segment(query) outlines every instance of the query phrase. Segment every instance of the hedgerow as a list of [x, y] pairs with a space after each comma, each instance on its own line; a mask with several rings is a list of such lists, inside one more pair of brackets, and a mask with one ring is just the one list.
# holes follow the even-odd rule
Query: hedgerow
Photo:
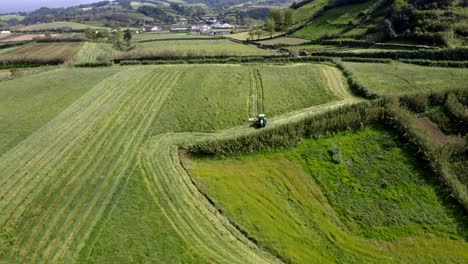
[[422, 59], [399, 59], [398, 61], [405, 63], [412, 64], [420, 65], [423, 66], [444, 67], [453, 67], [464, 68], [468, 68], [468, 61], [437, 61]]
[[339, 108], [314, 117], [306, 118], [302, 120], [274, 127], [266, 128], [258, 133], [254, 133], [247, 136], [241, 136], [236, 138], [205, 142], [187, 147], [189, 152], [196, 155], [214, 155], [227, 156], [244, 154], [259, 151], [271, 151], [296, 146], [301, 142], [302, 138], [317, 136], [339, 130], [344, 130], [359, 127], [383, 119], [384, 111], [381, 100], [374, 100]]
[[317, 51], [312, 53], [312, 55], [317, 56], [344, 57], [353, 57], [376, 58], [382, 58], [399, 60], [400, 59], [415, 59], [438, 60], [444, 60], [463, 61], [468, 60], [468, 48], [457, 48], [455, 49], [443, 49], [421, 50], [392, 51], [387, 51], [365, 52], [361, 53], [349, 52], [322, 51]]

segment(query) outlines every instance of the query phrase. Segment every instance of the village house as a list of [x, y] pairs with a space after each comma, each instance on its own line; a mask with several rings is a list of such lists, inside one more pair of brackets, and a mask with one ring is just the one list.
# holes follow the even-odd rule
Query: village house
[[2, 30], [1, 32], [0, 30], [0, 34], [11, 34], [11, 31], [6, 30]]

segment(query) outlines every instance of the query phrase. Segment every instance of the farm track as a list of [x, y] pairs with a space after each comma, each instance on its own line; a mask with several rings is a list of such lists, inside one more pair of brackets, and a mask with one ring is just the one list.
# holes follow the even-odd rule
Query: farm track
[[[103, 213], [119, 183], [135, 165], [142, 173], [147, 189], [173, 227], [185, 242], [209, 261], [216, 263], [275, 263], [280, 261], [250, 241], [200, 193], [180, 163], [178, 152], [178, 146], [204, 141], [235, 137], [261, 132], [244, 125], [213, 133], [190, 133], [162, 134], [147, 140], [150, 125], [157, 117], [163, 104], [182, 73], [171, 66], [158, 67], [141, 67], [127, 69], [104, 80], [58, 116], [8, 152], [0, 157], [0, 173], [2, 177], [0, 184], [0, 210], [0, 230], [14, 230], [13, 246], [0, 257], [10, 262], [51, 263], [63, 263], [74, 262], [84, 242]], [[325, 66], [324, 73], [333, 92], [340, 95], [343, 100], [315, 106], [270, 118], [268, 129], [360, 101], [351, 95], [342, 81], [342, 74], [333, 67]], [[255, 104], [249, 104], [249, 111], [263, 111], [263, 87], [258, 70], [252, 70], [249, 102], [254, 98]]]
[[[1, 202], [7, 213], [1, 216], [3, 221], [7, 221], [15, 227], [18, 234], [14, 247], [9, 257], [10, 261], [21, 262], [26, 259], [36, 262], [69, 262], [71, 254], [78, 249], [74, 239], [76, 235], [83, 237], [88, 234], [104, 209], [117, 185], [125, 173], [148, 131], [150, 125], [156, 116], [171, 87], [177, 80], [181, 73], [174, 70], [159, 72], [154, 67], [136, 70], [130, 70], [109, 82], [104, 82], [92, 91], [104, 96], [96, 98], [108, 98], [99, 104], [89, 104], [76, 114], [86, 112], [95, 113], [94, 107], [98, 108], [98, 116], [88, 115], [96, 121], [92, 129], [84, 127], [85, 133], [70, 133], [71, 138], [65, 137], [58, 146], [53, 140], [44, 148], [39, 147], [38, 151], [49, 155], [38, 156], [48, 164], [39, 169], [32, 169], [26, 174], [16, 171], [8, 183], [17, 183], [16, 186], [7, 183], [1, 187], [11, 189]], [[73, 118], [75, 111], [68, 111], [67, 115], [57, 117], [62, 121], [70, 119], [72, 124], [86, 123], [86, 118], [81, 117], [79, 122]], [[61, 123], [53, 121], [39, 132], [57, 134], [63, 130], [53, 126]], [[62, 150], [63, 145], [71, 145], [66, 139], [71, 139], [75, 143], [67, 153]], [[29, 160], [10, 158], [23, 166]], [[6, 154], [11, 155], [17, 153], [20, 158], [25, 151], [12, 151]], [[70, 125], [69, 130], [78, 131], [77, 127]], [[61, 158], [51, 160], [47, 158], [57, 155]], [[29, 144], [20, 144], [22, 146], [27, 148]], [[13, 179], [22, 178], [19, 182]], [[16, 166], [8, 166], [14, 170]], [[106, 97], [106, 92], [112, 96]], [[73, 245], [75, 250], [69, 250]], [[143, 80], [135, 85], [139, 80]]]

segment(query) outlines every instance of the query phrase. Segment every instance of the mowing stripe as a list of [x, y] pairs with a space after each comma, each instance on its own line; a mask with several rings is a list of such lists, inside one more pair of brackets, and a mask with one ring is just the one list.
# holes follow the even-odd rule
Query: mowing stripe
[[[68, 184], [65, 187], [58, 184], [51, 190], [62, 190], [62, 192], [56, 199], [60, 198], [67, 190], [72, 185], [70, 184], [77, 180], [79, 175], [88, 171], [92, 171], [87, 176], [92, 176], [95, 169], [100, 168], [100, 171], [105, 171], [112, 175], [112, 171], [108, 171], [109, 168], [105, 167], [97, 160], [88, 159], [88, 165], [82, 163], [82, 161], [86, 156], [95, 157], [100, 152], [112, 156], [117, 153], [123, 152], [120, 157], [122, 157], [126, 154], [128, 147], [132, 145], [132, 140], [121, 140], [121, 144], [115, 145], [115, 140], [122, 138], [124, 139], [129, 137], [138, 135], [137, 131], [130, 130], [126, 122], [134, 120], [146, 123], [146, 119], [138, 119], [138, 111], [134, 111], [132, 115], [127, 114], [131, 109], [138, 105], [146, 109], [145, 105], [155, 99], [155, 98], [150, 95], [157, 96], [149, 89], [136, 89], [135, 87], [134, 91], [143, 91], [146, 93], [141, 93], [136, 95], [128, 94], [127, 98], [133, 98], [133, 102], [124, 101], [119, 105], [122, 107], [115, 109], [115, 116], [110, 113], [111, 117], [106, 123], [114, 126], [114, 128], [118, 128], [117, 132], [106, 127], [108, 126], [103, 126], [100, 131], [102, 131], [95, 136], [95, 141], [99, 139], [104, 139], [99, 142], [105, 142], [107, 147], [104, 151], [101, 147], [102, 143], [98, 144], [98, 146], [94, 147], [94, 151], [90, 152], [89, 146], [94, 146], [95, 142], [93, 141], [87, 144], [88, 148], [84, 150], [72, 167], [68, 169], [70, 176], [72, 172], [75, 174], [74, 179], [75, 180], [64, 182]], [[146, 78], [147, 83], [143, 84], [143, 88], [147, 88], [147, 86], [154, 81], [150, 78]], [[120, 164], [120, 159], [118, 162], [110, 160], [111, 164], [113, 163], [114, 167], [112, 168], [117, 168]], [[72, 195], [80, 192], [80, 189], [74, 189], [70, 195]], [[89, 179], [83, 176], [79, 176], [80, 182]], [[29, 246], [27, 246], [22, 249], [28, 252], [30, 251]], [[54, 219], [58, 219], [59, 214], [53, 213]], [[127, 144], [125, 149], [119, 148], [125, 143]], [[90, 168], [88, 168], [91, 162], [92, 163], [97, 164]], [[124, 135], [120, 137], [120, 131], [125, 131]], [[30, 243], [34, 243], [35, 239], [28, 239]], [[47, 204], [48, 200], [44, 199], [42, 204]], [[106, 140], [110, 135], [114, 140]], [[80, 168], [76, 173], [75, 170], [78, 166]], [[49, 196], [55, 192], [49, 191]], [[48, 214], [41, 219], [47, 219]], [[142, 98], [145, 100], [144, 103], [140, 102]], [[113, 146], [114, 152], [109, 150]], [[65, 180], [67, 175], [66, 175], [61, 179]], [[126, 111], [120, 108], [125, 107]], [[147, 76], [151, 77], [152, 73], [151, 73]], [[121, 117], [125, 115], [125, 120]], [[85, 200], [81, 202], [85, 205]], [[90, 182], [91, 186], [95, 183]], [[79, 185], [78, 186], [86, 185], [86, 181], [85, 184]], [[45, 241], [41, 237], [41, 241]], [[70, 204], [73, 200], [73, 199], [70, 200]], [[62, 207], [63, 210], [67, 207]], [[22, 230], [29, 230], [26, 228]], [[106, 132], [109, 134], [104, 134]]]

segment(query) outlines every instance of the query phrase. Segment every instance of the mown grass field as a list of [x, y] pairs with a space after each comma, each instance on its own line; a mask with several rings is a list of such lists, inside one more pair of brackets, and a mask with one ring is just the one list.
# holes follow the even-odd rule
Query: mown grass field
[[110, 60], [114, 56], [121, 52], [113, 48], [112, 44], [108, 43], [103, 43], [87, 42], [81, 46], [81, 47], [74, 57], [74, 64], [86, 63], [90, 63], [95, 62], [99, 60]]
[[346, 62], [345, 64], [350, 68], [355, 75], [357, 79], [370, 89], [378, 93], [386, 94], [391, 93], [409, 93], [421, 91], [440, 90], [448, 88], [465, 88], [468, 81], [468, 69], [458, 68], [451, 68], [429, 67], [413, 65], [395, 62], [388, 64], [366, 63], [356, 63]]
[[359, 12], [364, 11], [371, 5], [376, 2], [374, 0], [370, 0], [365, 2], [357, 4], [340, 6], [338, 7], [332, 8], [326, 11], [311, 22], [309, 23], [303, 28], [293, 33], [292, 36], [296, 37], [301, 38], [312, 40], [320, 38], [323, 34], [334, 34], [339, 33], [343, 30], [348, 26], [349, 21], [357, 22]]
[[[12, 126], [5, 135], [5, 149], [0, 158], [0, 191], [2, 195], [0, 201], [0, 256], [8, 262], [103, 262], [154, 261], [207, 262], [213, 251], [198, 251], [199, 247], [212, 246], [232, 248], [238, 253], [220, 253], [227, 259], [235, 259], [244, 256], [253, 261], [271, 257], [257, 249], [253, 251], [238, 231], [228, 231], [217, 221], [215, 225], [224, 235], [208, 232], [206, 219], [189, 224], [196, 230], [201, 229], [211, 242], [192, 244], [191, 235], [185, 231], [183, 236], [179, 229], [187, 226], [175, 226], [167, 211], [158, 201], [148, 180], [148, 172], [136, 163], [142, 159], [142, 149], [151, 135], [172, 131], [200, 131], [226, 128], [234, 125], [245, 124], [253, 105], [250, 100], [258, 100], [251, 66], [229, 65], [171, 65], [165, 66], [144, 66], [83, 69], [66, 69], [37, 74], [1, 83], [5, 101], [2, 120], [7, 120], [6, 127]], [[225, 232], [234, 232], [238, 242], [232, 244]], [[289, 71], [288, 66], [277, 66], [276, 72]], [[304, 95], [297, 95], [297, 100], [303, 100]], [[194, 231], [193, 236], [198, 237], [198, 231]], [[224, 221], [220, 215], [215, 218]]]
[[107, 69], [61, 69], [25, 77], [9, 81], [2, 82], [0, 90], [0, 118], [2, 121], [0, 124], [0, 156], [26, 138], [48, 122], [87, 92], [98, 83], [108, 77], [122, 70], [118, 68], [109, 68]]
[[9, 52], [2, 56], [24, 57], [51, 58], [58, 58], [62, 59], [67, 62], [72, 60], [76, 53], [80, 50], [82, 43], [76, 42], [69, 43], [39, 43], [30, 45], [26, 45], [22, 47]]
[[171, 51], [179, 53], [183, 56], [192, 53], [198, 56], [219, 55], [245, 56], [252, 55], [270, 55], [274, 53], [268, 50], [260, 49], [254, 46], [250, 46], [237, 43], [224, 39], [209, 39], [205, 40], [193, 40], [189, 41], [183, 40], [179, 40], [159, 41], [139, 43], [137, 46], [137, 51], [149, 51], [153, 50], [162, 51]]
[[[468, 218], [450, 197], [437, 178], [414, 157], [411, 151], [398, 145], [393, 134], [379, 127], [362, 129], [315, 140], [305, 140], [299, 147], [282, 152], [218, 159], [196, 158], [184, 161], [185, 166], [203, 191], [213, 200], [218, 208], [263, 247], [287, 262], [298, 263], [445, 263], [449, 262], [462, 263], [468, 260], [466, 237], [468, 233]], [[437, 254], [432, 253], [437, 248]]]

